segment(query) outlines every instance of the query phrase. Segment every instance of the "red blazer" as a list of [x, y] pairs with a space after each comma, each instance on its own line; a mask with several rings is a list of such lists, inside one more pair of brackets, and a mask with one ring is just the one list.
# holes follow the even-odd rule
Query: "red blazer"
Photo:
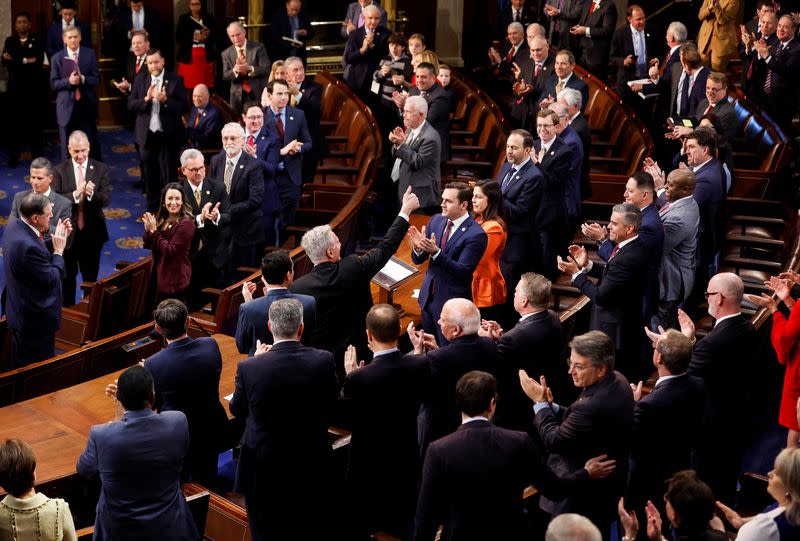
[[189, 258], [189, 252], [195, 229], [193, 220], [185, 216], [173, 225], [158, 229], [153, 233], [145, 232], [143, 236], [144, 247], [151, 249], [156, 263], [157, 283], [157, 293], [162, 294], [172, 294], [185, 291], [189, 285], [191, 277], [191, 264]]
[[800, 350], [797, 346], [800, 339], [800, 308], [795, 304], [788, 319], [778, 310], [773, 314], [773, 324], [771, 334], [771, 340], [780, 363], [786, 365], [779, 417], [779, 424], [793, 430], [800, 430], [798, 425], [796, 405], [800, 392]]
[[506, 299], [506, 285], [500, 269], [500, 258], [503, 252], [507, 237], [507, 233], [500, 223], [493, 220], [489, 220], [480, 224], [488, 238], [488, 243], [485, 251], [473, 275], [472, 294], [474, 304], [479, 308], [492, 306], [505, 303]]

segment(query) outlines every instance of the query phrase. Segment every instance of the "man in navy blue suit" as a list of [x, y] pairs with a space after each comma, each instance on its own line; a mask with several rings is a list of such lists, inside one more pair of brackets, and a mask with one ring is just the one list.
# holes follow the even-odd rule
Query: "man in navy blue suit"
[[255, 103], [245, 103], [242, 116], [245, 127], [245, 142], [243, 151], [260, 162], [263, 167], [264, 191], [262, 202], [262, 220], [266, 245], [274, 245], [278, 244], [278, 234], [280, 202], [279, 190], [275, 178], [281, 158], [280, 153], [282, 142], [276, 130], [271, 131], [264, 127], [264, 113], [261, 107]]
[[[310, 39], [313, 32], [310, 19], [306, 11], [302, 9], [302, 4], [300, 0], [286, 0], [285, 9], [278, 9], [273, 16], [270, 31], [270, 57], [277, 60], [284, 60], [291, 56], [300, 57], [304, 62], [307, 56], [306, 42]], [[299, 44], [282, 39], [285, 37], [301, 43]]]
[[144, 366], [136, 365], [122, 372], [117, 383], [116, 396], [125, 411], [121, 420], [95, 425], [91, 429], [86, 447], [77, 461], [76, 469], [79, 475], [92, 479], [99, 477], [101, 484], [94, 529], [94, 539], [99, 541], [114, 540], [164, 539], [178, 541], [194, 541], [200, 538], [190, 510], [181, 491], [180, 475], [182, 466], [190, 447], [188, 423], [185, 414], [179, 411], [167, 411], [160, 413], [153, 412], [154, 392], [154, 379]]
[[331, 502], [332, 488], [333, 455], [328, 433], [330, 418], [338, 393], [338, 387], [333, 356], [330, 352], [303, 346], [299, 341], [303, 333], [303, 309], [299, 300], [290, 298], [274, 301], [269, 308], [269, 320], [275, 343], [257, 348], [256, 355], [238, 364], [233, 397], [230, 402], [230, 410], [237, 418], [246, 420], [236, 480], [235, 491], [243, 493], [253, 540], [288, 539], [297, 536], [297, 527], [302, 524], [304, 538], [330, 538], [329, 505], [316, 505], [320, 501]]
[[3, 269], [6, 285], [2, 295], [3, 307], [12, 336], [11, 368], [16, 368], [51, 357], [55, 354], [55, 333], [60, 326], [62, 299], [61, 282], [65, 275], [65, 265], [63, 255], [72, 228], [68, 219], [64, 221], [59, 220], [52, 237], [45, 239], [44, 235], [48, 234], [53, 205], [46, 195], [32, 192], [23, 198], [19, 208], [20, 218], [9, 223], [3, 236]]
[[552, 103], [556, 101], [558, 93], [565, 88], [572, 88], [581, 92], [583, 98], [582, 103], [582, 111], [588, 101], [588, 87], [586, 83], [573, 73], [576, 64], [575, 57], [571, 51], [562, 49], [556, 53], [553, 70], [545, 81], [541, 94], [540, 109], [546, 109]]
[[570, 124], [569, 119], [568, 107], [562, 103], [557, 102], [550, 105], [549, 109], [557, 114], [559, 120], [556, 126], [557, 137], [567, 144], [570, 150], [570, 165], [569, 176], [565, 184], [565, 200], [567, 207], [567, 215], [570, 231], [577, 227], [581, 217], [581, 181], [583, 174], [584, 152], [583, 143], [579, 134]]
[[426, 227], [421, 232], [413, 226], [409, 228], [409, 235], [413, 244], [412, 259], [416, 265], [430, 261], [419, 294], [419, 303], [422, 309], [422, 326], [426, 332], [437, 335], [439, 345], [448, 344], [436, 322], [446, 301], [453, 298], [471, 299], [472, 275], [484, 253], [488, 242], [487, 236], [479, 224], [470, 217], [469, 212], [473, 192], [465, 183], [454, 182], [446, 185], [442, 195], [442, 214], [433, 216]]
[[56, 93], [56, 110], [62, 149], [62, 161], [69, 158], [67, 146], [69, 134], [76, 130], [82, 131], [88, 135], [91, 143], [91, 158], [101, 161], [99, 141], [96, 136], [97, 99], [96, 88], [99, 83], [99, 67], [94, 51], [88, 47], [81, 46], [82, 35], [79, 27], [71, 27], [63, 32], [63, 42], [66, 46], [51, 57], [50, 86]]
[[304, 336], [300, 341], [306, 345], [310, 345], [314, 330], [316, 315], [316, 302], [313, 296], [291, 293], [288, 289], [293, 281], [294, 273], [292, 260], [286, 250], [275, 250], [265, 255], [261, 263], [262, 279], [264, 286], [264, 296], [253, 299], [257, 286], [254, 282], [247, 282], [243, 287], [244, 303], [240, 305], [238, 321], [235, 335], [237, 348], [240, 353], [246, 353], [251, 356], [255, 354], [258, 343], [270, 345], [273, 341], [273, 336], [268, 327], [268, 313], [270, 305], [275, 301], [284, 298], [291, 298], [299, 300], [303, 306]]
[[543, 175], [530, 159], [530, 154], [534, 143], [532, 135], [524, 130], [515, 130], [508, 136], [506, 147], [506, 161], [500, 169], [497, 179], [503, 194], [506, 222], [508, 230], [507, 239], [500, 262], [502, 273], [507, 285], [508, 298], [513, 297], [514, 288], [521, 276], [528, 268], [530, 262], [529, 245], [534, 226], [535, 209], [539, 208], [542, 198], [544, 187]]
[[71, 0], [62, 0], [60, 3], [59, 17], [52, 22], [48, 28], [46, 39], [46, 51], [52, 65], [52, 59], [56, 54], [64, 49], [63, 32], [69, 28], [78, 28], [84, 37], [83, 42], [84, 46], [88, 48], [92, 48], [91, 39], [91, 32], [88, 24], [76, 18], [77, 11], [75, 2]]
[[197, 149], [220, 148], [220, 132], [223, 121], [217, 108], [210, 100], [210, 95], [207, 86], [203, 84], [197, 84], [192, 91], [192, 99], [193, 105], [187, 117], [187, 135], [191, 146]]
[[282, 232], [288, 226], [294, 224], [296, 211], [299, 204], [302, 181], [303, 154], [312, 152], [312, 142], [303, 111], [289, 106], [289, 83], [282, 79], [276, 79], [268, 83], [266, 90], [269, 102], [264, 111], [264, 123], [270, 132], [277, 133], [280, 140], [279, 160], [275, 176], [279, 192], [281, 205], [279, 219]]

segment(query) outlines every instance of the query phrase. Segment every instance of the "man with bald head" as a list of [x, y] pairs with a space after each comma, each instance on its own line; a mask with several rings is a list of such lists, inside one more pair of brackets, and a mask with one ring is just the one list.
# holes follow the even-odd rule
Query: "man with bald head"
[[219, 112], [215, 105], [210, 100], [210, 93], [208, 87], [203, 84], [197, 84], [193, 90], [192, 95], [192, 107], [187, 118], [187, 134], [191, 147], [197, 149], [218, 148], [221, 144], [220, 133], [223, 122]]
[[532, 132], [535, 131], [535, 115], [539, 110], [539, 104], [546, 79], [553, 70], [555, 55], [551, 53], [549, 46], [545, 38], [537, 34], [532, 35], [531, 29], [538, 25], [533, 24], [528, 27], [528, 45], [530, 52], [530, 61], [520, 66], [520, 70], [515, 73], [516, 78], [513, 87], [514, 94], [516, 99], [512, 102], [511, 111], [511, 116], [522, 128]]
[[373, 74], [378, 68], [381, 59], [388, 54], [388, 38], [391, 33], [389, 29], [380, 25], [381, 17], [381, 11], [376, 5], [371, 4], [363, 7], [364, 25], [350, 32], [345, 49], [343, 57], [344, 72], [343, 77], [345, 83], [361, 97], [366, 97], [369, 101], [368, 103], [376, 102], [370, 89]]
[[424, 457], [427, 448], [430, 443], [456, 430], [459, 426], [460, 414], [456, 404], [454, 395], [456, 384], [460, 377], [473, 370], [480, 370], [492, 373], [495, 369], [496, 346], [493, 340], [477, 335], [481, 325], [481, 317], [478, 308], [469, 300], [462, 298], [452, 298], [444, 304], [438, 322], [442, 334], [448, 343], [442, 347], [438, 347], [434, 336], [421, 330], [415, 330], [413, 323], [408, 326], [408, 335], [414, 347], [414, 351], [407, 356], [409, 363], [423, 357], [429, 365], [431, 382], [418, 416], [418, 436], [420, 447], [420, 457]]

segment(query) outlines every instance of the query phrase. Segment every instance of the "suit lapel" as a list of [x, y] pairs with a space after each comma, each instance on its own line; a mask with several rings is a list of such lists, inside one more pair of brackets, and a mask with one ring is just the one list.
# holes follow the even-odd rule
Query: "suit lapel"
[[[445, 250], [446, 251], [451, 248], [454, 242], [459, 238], [461, 233], [466, 231], [467, 228], [471, 225], [472, 221], [471, 217], [467, 217], [467, 219], [457, 228], [454, 226], [452, 229], [446, 245]], [[445, 228], [447, 222], [445, 220]]]

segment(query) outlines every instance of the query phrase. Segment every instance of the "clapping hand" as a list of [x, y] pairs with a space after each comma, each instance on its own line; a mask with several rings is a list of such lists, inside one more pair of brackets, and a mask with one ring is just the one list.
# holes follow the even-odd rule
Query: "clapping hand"
[[791, 281], [787, 279], [782, 279], [781, 277], [771, 276], [770, 279], [764, 282], [765, 286], [772, 291], [784, 302], [791, 298], [790, 296], [791, 290]]
[[587, 252], [585, 247], [576, 245], [570, 245], [568, 249], [570, 255], [574, 260], [577, 265], [581, 268], [587, 267], [589, 261]]
[[633, 397], [635, 401], [639, 401], [641, 399], [642, 393], [643, 381], [640, 380], [637, 385], [635, 385], [631, 383], [630, 386], [633, 393]]
[[649, 539], [659, 541], [661, 538], [662, 520], [659, 511], [651, 501], [648, 501], [645, 508], [645, 512], [647, 519], [647, 535]]
[[252, 281], [248, 281], [243, 284], [242, 289], [242, 294], [245, 302], [249, 302], [249, 301], [253, 300], [255, 291], [256, 291], [257, 287], [256, 283]]
[[389, 134], [388, 138], [393, 145], [398, 146], [404, 143], [406, 138], [406, 131], [402, 128], [398, 126], [393, 129]]
[[545, 376], [541, 376], [539, 382], [537, 382], [527, 374], [526, 370], [520, 370], [518, 371], [521, 386], [524, 393], [533, 401], [537, 403], [546, 401], [551, 403], [553, 400], [553, 396], [546, 382]]
[[658, 327], [658, 333], [651, 330], [645, 325], [644, 330], [647, 336], [651, 341], [653, 347], [655, 347], [659, 339], [660, 339], [665, 335], [666, 331], [660, 324]]
[[61, 220], [59, 219], [56, 226], [55, 231], [52, 237], [53, 253], [63, 254], [66, 245], [67, 239], [72, 232], [72, 227], [69, 219]]
[[439, 249], [436, 243], [436, 238], [435, 234], [431, 234], [431, 238], [426, 238], [426, 229], [423, 225], [421, 232], [414, 226], [410, 226], [408, 232], [412, 244], [417, 252], [426, 252], [430, 254], [436, 253]]
[[480, 337], [481, 336], [490, 338], [496, 342], [501, 336], [503, 332], [502, 328], [496, 321], [483, 319], [481, 322], [481, 326], [478, 333]]
[[766, 293], [762, 293], [759, 295], [749, 294], [745, 294], [744, 297], [748, 302], [769, 310], [772, 315], [778, 310], [778, 302], [775, 298], [770, 295]]
[[259, 355], [268, 352], [272, 347], [272, 345], [267, 343], [263, 343], [259, 340], [257, 340], [254, 355]]
[[144, 227], [147, 232], [151, 233], [155, 232], [157, 227], [156, 224], [156, 219], [153, 214], [149, 212], [145, 212], [142, 216], [143, 223]]
[[414, 349], [414, 354], [419, 354], [424, 353], [424, 331], [421, 330], [417, 331], [412, 320], [407, 327], [407, 333]]
[[677, 317], [681, 333], [692, 341], [695, 339], [695, 324], [686, 312], [679, 308], [677, 312]]
[[603, 241], [607, 236], [607, 229], [599, 224], [597, 223], [585, 223], [581, 225], [581, 231], [583, 235], [594, 241]]
[[219, 218], [220, 215], [219, 210], [220, 202], [217, 202], [207, 213], [207, 219], [211, 220], [212, 222], [216, 222]]
[[618, 513], [624, 532], [625, 537], [631, 539], [635, 539], [638, 533], [639, 528], [638, 519], [635, 511], [628, 512], [624, 507], [624, 498], [620, 497], [618, 504]]

